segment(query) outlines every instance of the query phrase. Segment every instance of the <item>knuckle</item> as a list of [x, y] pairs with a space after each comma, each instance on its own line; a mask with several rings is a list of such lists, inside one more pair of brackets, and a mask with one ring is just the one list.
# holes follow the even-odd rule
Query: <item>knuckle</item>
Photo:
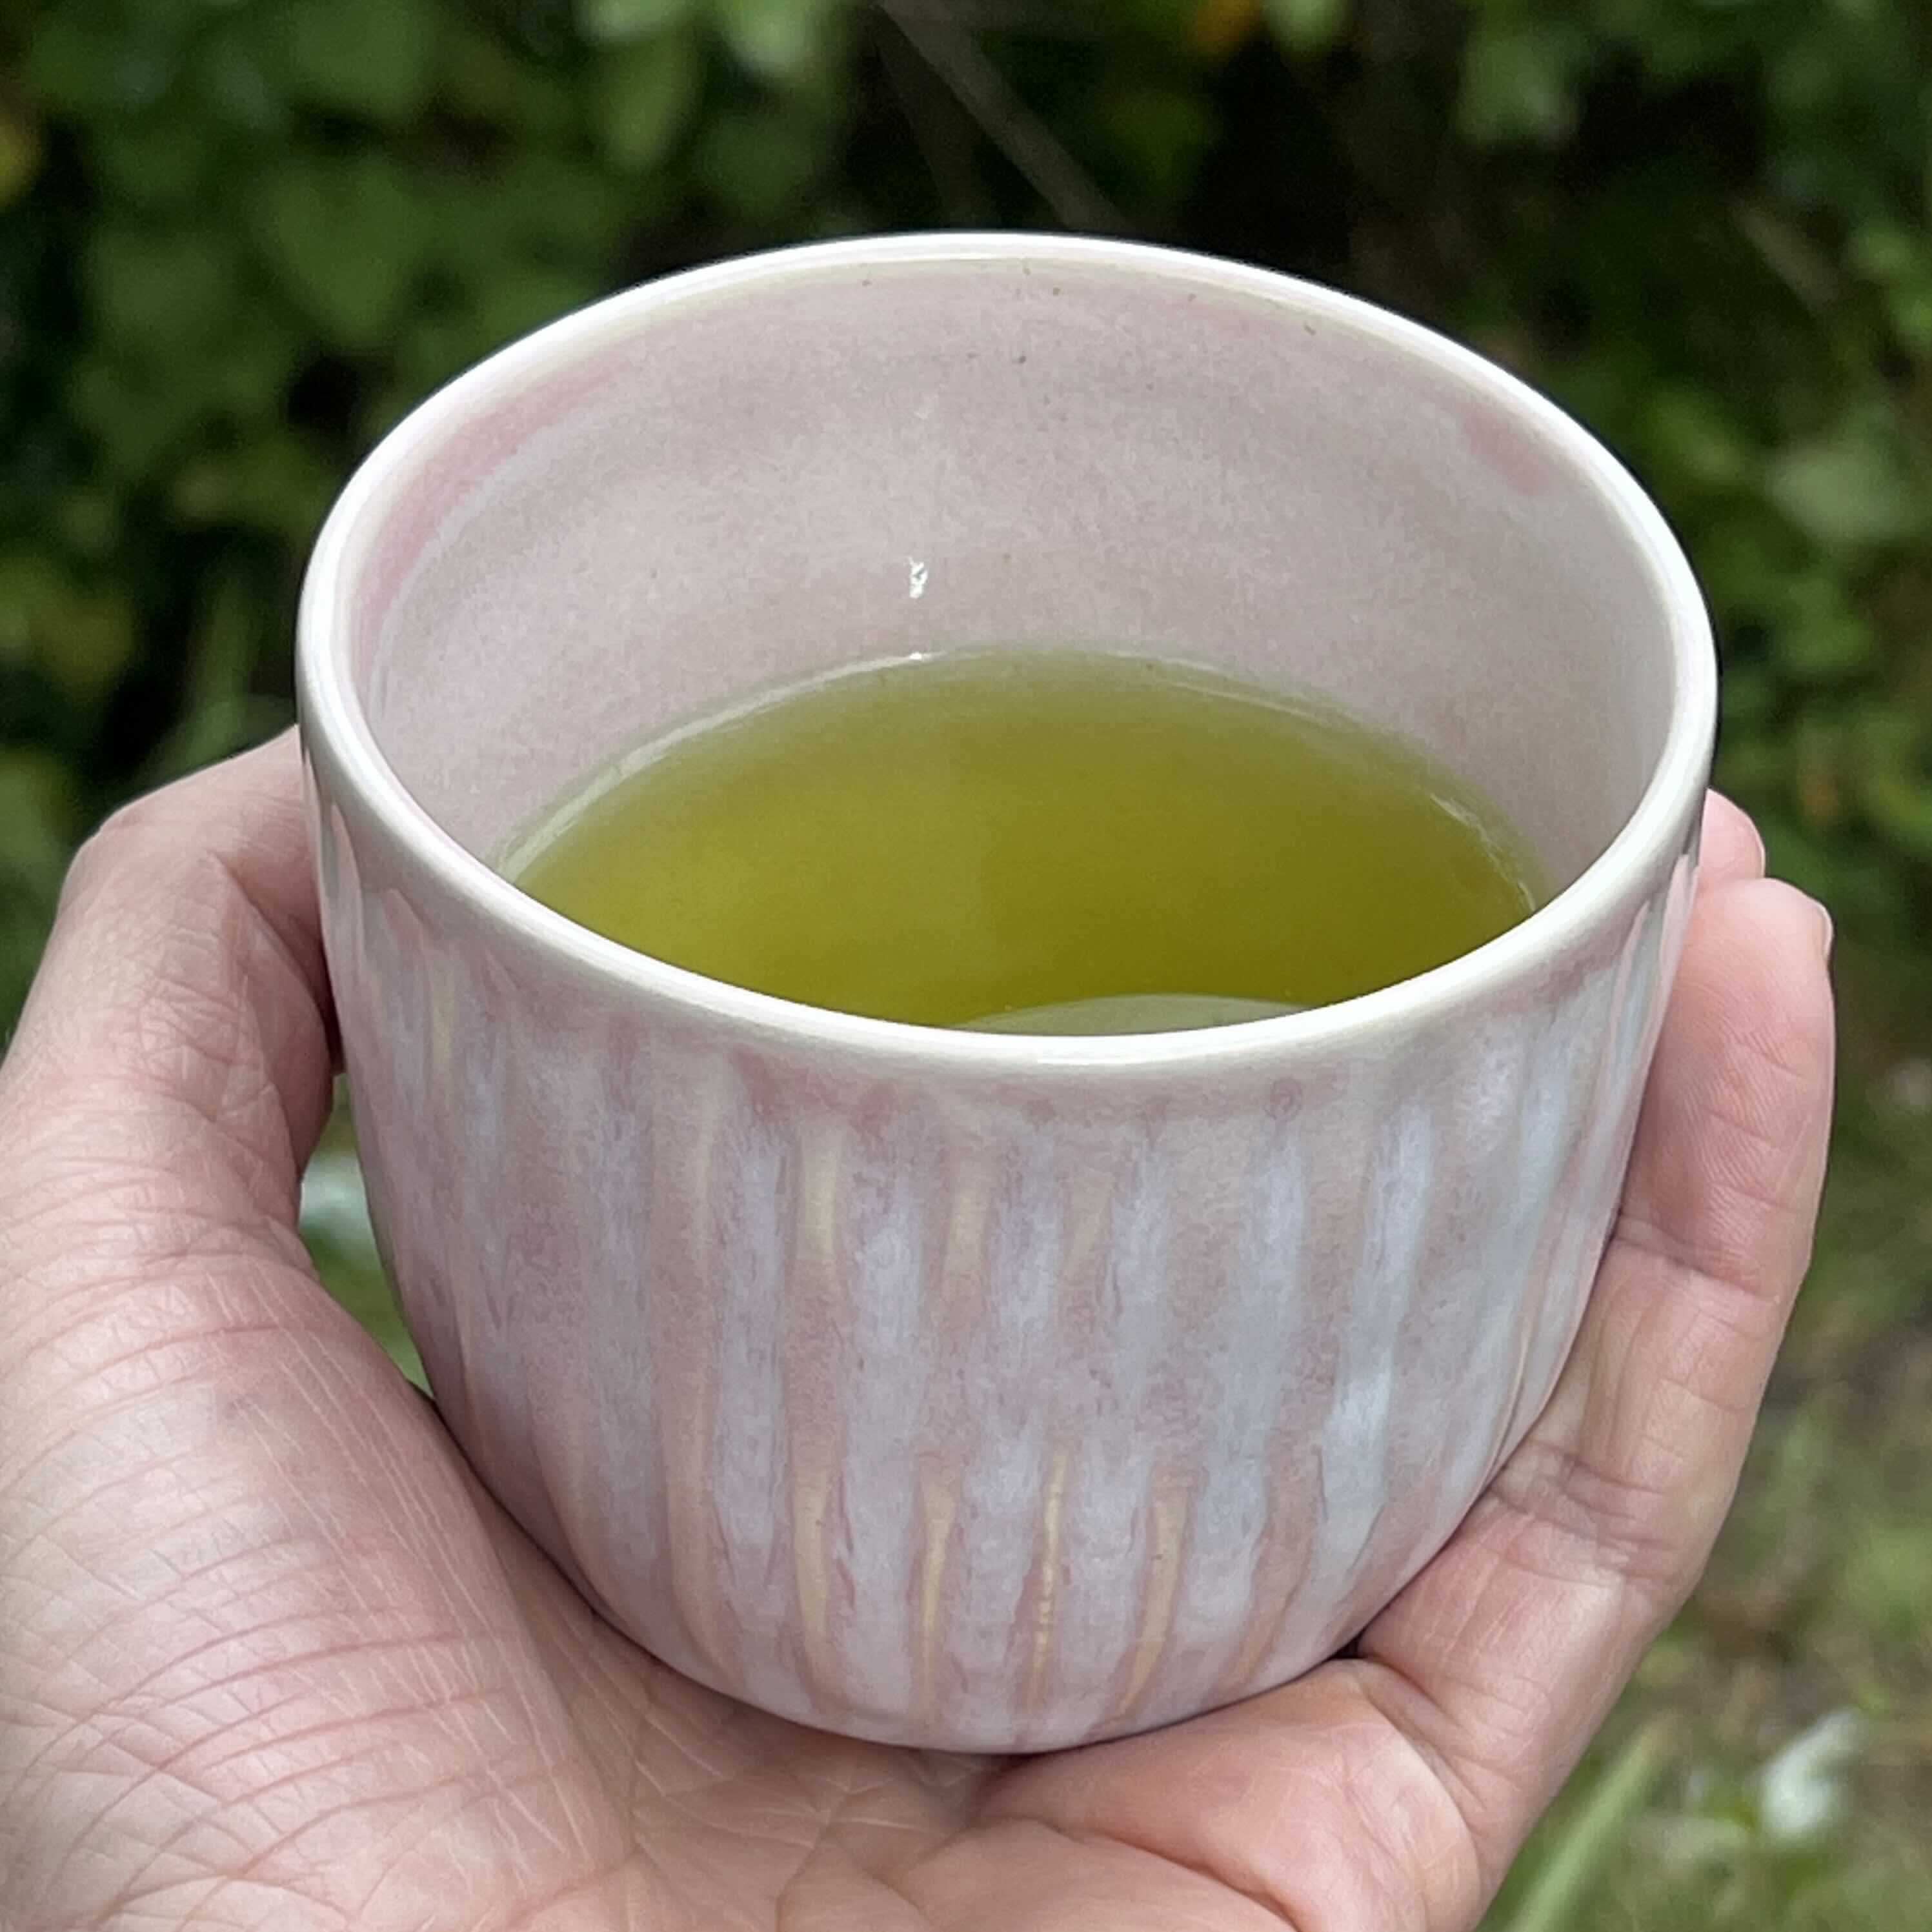
[[87, 902], [116, 876], [144, 866], [166, 838], [170, 816], [163, 802], [165, 794], [148, 794], [117, 807], [82, 843], [72, 859], [62, 891], [61, 904], [63, 912]]

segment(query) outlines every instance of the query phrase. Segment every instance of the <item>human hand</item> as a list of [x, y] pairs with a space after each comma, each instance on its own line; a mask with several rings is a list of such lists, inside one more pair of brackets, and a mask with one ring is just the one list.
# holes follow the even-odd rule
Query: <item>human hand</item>
[[315, 1280], [295, 1229], [300, 1172], [330, 1103], [331, 1027], [292, 744], [286, 740], [156, 795], [110, 823], [77, 862], [40, 978], [0, 1078], [0, 1922], [12, 1932], [724, 1932], [724, 1928], [1116, 1932], [1448, 1932], [1470, 1926], [1652, 1640], [1695, 1582], [1729, 1502], [1776, 1346], [1807, 1261], [1826, 1144], [1832, 1045], [1825, 927], [1816, 908], [1762, 874], [1762, 849], [1741, 813], [1714, 798], [1690, 943], [1652, 1078], [1622, 1214], [1576, 1348], [1548, 1412], [1444, 1550], [1341, 1659], [1279, 1690], [1159, 1734], [1017, 1764], [896, 1751], [796, 1729], [682, 1681], [600, 1622], [479, 1486], [435, 1414]]

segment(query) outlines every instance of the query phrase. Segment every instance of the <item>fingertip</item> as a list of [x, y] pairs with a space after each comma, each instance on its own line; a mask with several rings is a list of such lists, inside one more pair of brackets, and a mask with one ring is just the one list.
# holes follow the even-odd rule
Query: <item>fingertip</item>
[[1763, 877], [1767, 859], [1762, 839], [1750, 815], [1726, 796], [1714, 790], [1706, 794], [1701, 838], [1702, 875], [1707, 884], [1715, 886]]
[[149, 1103], [212, 1119], [250, 1109], [249, 1132], [277, 1140], [269, 1108], [280, 1112], [291, 1171], [279, 1177], [287, 1192], [328, 1112], [333, 1052], [332, 1015], [297, 747], [292, 731], [253, 751], [187, 777], [118, 809], [88, 841], [70, 867], [59, 909], [5, 1066], [16, 1098], [32, 1073], [38, 1107], [45, 1110], [48, 1094], [122, 1093], [130, 1114]]
[[1762, 878], [1732, 881], [1698, 907], [1683, 970], [1685, 994], [1695, 999], [1697, 1013], [1726, 1036], [1752, 1038], [1783, 1031], [1816, 1042], [1832, 1034], [1832, 997], [1827, 969], [1832, 942], [1830, 916], [1817, 900], [1786, 880]]
[[1808, 1252], [1829, 1135], [1835, 1060], [1835, 1020], [1821, 914], [1816, 901], [1784, 880], [1760, 879], [1735, 883], [1700, 898], [1653, 1067], [1626, 1201], [1675, 1253], [1708, 1274], [1753, 1288], [1780, 1304], [1795, 1292]]

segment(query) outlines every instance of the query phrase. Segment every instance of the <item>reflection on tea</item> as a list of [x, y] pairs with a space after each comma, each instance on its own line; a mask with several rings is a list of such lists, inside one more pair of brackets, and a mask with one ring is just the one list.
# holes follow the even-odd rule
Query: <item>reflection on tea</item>
[[1498, 934], [1539, 903], [1536, 868], [1496, 810], [1412, 747], [1330, 712], [1180, 666], [1101, 653], [987, 652], [892, 662], [796, 687], [654, 741], [572, 794], [506, 860], [505, 872], [536, 898], [614, 940], [692, 971], [812, 1006], [933, 1026], [1057, 1034], [1156, 1031], [1229, 1023], [1354, 997], [1435, 966]]

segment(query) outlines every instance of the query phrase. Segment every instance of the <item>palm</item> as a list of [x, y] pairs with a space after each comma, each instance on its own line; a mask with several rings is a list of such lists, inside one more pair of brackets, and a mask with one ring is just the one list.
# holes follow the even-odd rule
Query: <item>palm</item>
[[168, 794], [98, 844], [80, 876], [0, 1088], [0, 1919], [20, 1932], [86, 1928], [1466, 1928], [1648, 1640], [1693, 1581], [1722, 1515], [1810, 1235], [1828, 1096], [1829, 1007], [1811, 916], [1792, 894], [1761, 882], [1748, 828], [1716, 808], [1706, 895], [1652, 1091], [1624, 1214], [1574, 1361], [1543, 1422], [1445, 1552], [1342, 1660], [1274, 1694], [1148, 1738], [1012, 1765], [858, 1745], [764, 1718], [677, 1678], [602, 1623], [480, 1488], [434, 1414], [314, 1280], [292, 1228], [298, 1172], [327, 1104], [327, 1022], [286, 746]]

